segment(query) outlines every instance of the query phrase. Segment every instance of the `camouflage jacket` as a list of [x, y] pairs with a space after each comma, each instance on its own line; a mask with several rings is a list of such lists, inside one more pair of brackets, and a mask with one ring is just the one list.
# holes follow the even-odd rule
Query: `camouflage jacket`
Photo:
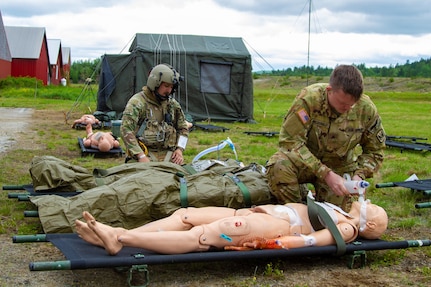
[[[302, 163], [312, 170], [317, 177], [323, 179], [330, 170], [350, 172], [363, 178], [372, 177], [373, 173], [381, 166], [383, 160], [385, 144], [385, 134], [380, 117], [374, 104], [368, 96], [363, 94], [358, 102], [347, 113], [338, 114], [329, 106], [326, 88], [328, 84], [319, 83], [304, 88], [296, 98], [284, 118], [279, 137], [279, 151], [283, 153], [295, 153]], [[358, 145], [362, 148], [360, 154], [354, 154]], [[267, 164], [271, 165], [277, 159], [273, 156]]]
[[179, 135], [189, 136], [185, 116], [180, 105], [175, 99], [171, 98], [169, 100], [159, 103], [153, 93], [144, 85], [142, 91], [132, 96], [128, 102], [123, 113], [121, 129], [122, 137], [127, 149], [131, 155], [136, 155], [143, 152], [138, 143], [137, 136], [138, 132], [144, 123], [145, 129], [140, 137], [149, 150], [175, 150]]

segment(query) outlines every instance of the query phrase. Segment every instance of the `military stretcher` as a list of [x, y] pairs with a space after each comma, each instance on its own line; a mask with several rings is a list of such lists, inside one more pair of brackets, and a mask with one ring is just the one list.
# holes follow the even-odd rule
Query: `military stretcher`
[[[426, 197], [431, 197], [431, 179], [427, 179], [419, 180], [421, 179], [417, 179], [413, 180], [408, 180], [400, 182], [394, 182], [380, 183], [376, 184], [376, 188], [399, 187], [409, 188], [414, 192], [422, 192], [422, 194]], [[431, 208], [431, 202], [422, 202], [414, 204], [416, 208]]]
[[[99, 121], [99, 123], [96, 123], [92, 124], [92, 129], [110, 129], [112, 128], [112, 124], [111, 121]], [[74, 126], [75, 129], [78, 130], [85, 130], [87, 125], [82, 123], [76, 123]]]
[[248, 135], [260, 135], [268, 137], [272, 137], [279, 134], [279, 132], [269, 131], [245, 131], [244, 133]]
[[426, 142], [427, 138], [416, 137], [404, 136], [392, 136], [388, 135], [385, 142], [386, 146], [391, 147], [399, 148], [401, 151], [406, 150], [421, 151], [425, 152], [427, 151], [431, 151], [431, 144]]
[[390, 249], [402, 249], [414, 247], [422, 247], [431, 245], [431, 240], [427, 239], [423, 240], [404, 240], [398, 241], [370, 240], [358, 239], [351, 243], [347, 244], [344, 254], [338, 254], [336, 245], [316, 247], [307, 247], [291, 249], [272, 249], [241, 251], [227, 251], [223, 250], [169, 255], [157, 253], [140, 248], [125, 247], [116, 256], [111, 256], [102, 248], [90, 244], [79, 238], [77, 234], [72, 233], [60, 234], [18, 235], [13, 237], [13, 243], [32, 242], [49, 242], [59, 249], [65, 257], [65, 260], [53, 261], [38, 261], [29, 263], [29, 267], [30, 271], [43, 271], [66, 270], [100, 268], [128, 268], [129, 274], [128, 282], [130, 282], [134, 272], [144, 272], [147, 276], [149, 272], [148, 265], [174, 264], [179, 263], [205, 262], [259, 259], [264, 259], [313, 256], [331, 255], [344, 256], [348, 256], [348, 268], [364, 267], [366, 264], [366, 251]]
[[78, 144], [80, 148], [81, 152], [81, 156], [91, 155], [98, 156], [114, 156], [121, 157], [125, 154], [122, 148], [120, 147], [116, 148], [112, 148], [112, 149], [106, 152], [103, 152], [96, 148], [86, 147], [84, 145], [84, 139], [80, 137], [78, 137]]
[[[124, 248], [117, 256], [111, 256], [102, 248], [87, 243], [73, 233], [62, 233], [46, 232], [46, 234], [32, 235], [19, 235], [13, 236], [13, 243], [28, 242], [49, 242], [58, 248], [65, 256], [65, 260], [55, 261], [29, 262], [30, 271], [66, 270], [73, 269], [106, 268], [110, 267], [129, 268], [129, 274], [133, 274], [133, 270], [142, 271], [148, 273], [148, 265], [195, 262], [237, 260], [280, 258], [299, 256], [320, 256], [325, 255], [350, 256], [349, 267], [353, 267], [359, 258], [361, 267], [366, 263], [366, 251], [388, 249], [397, 249], [414, 247], [431, 246], [430, 239], [416, 240], [388, 241], [384, 240], [364, 240], [358, 237], [354, 242], [347, 244], [343, 243], [334, 245], [317, 247], [309, 247], [293, 249], [276, 249], [241, 251], [213, 251], [171, 255], [160, 254], [138, 248]], [[250, 176], [251, 172], [247, 170], [236, 175]], [[31, 187], [22, 187], [25, 193], [32, 193]], [[165, 166], [161, 174], [170, 177]], [[224, 185], [230, 181], [230, 177], [223, 181]], [[237, 195], [241, 198], [245, 196], [240, 191]], [[246, 177], [242, 177], [242, 183], [247, 183]], [[238, 181], [231, 185], [237, 189]], [[156, 167], [152, 167], [150, 172], [154, 173]], [[129, 178], [122, 175], [123, 180]], [[141, 175], [136, 178], [146, 178]], [[11, 186], [2, 189], [12, 189]], [[210, 182], [215, 183], [214, 177]], [[253, 199], [250, 203], [256, 203]], [[257, 183], [261, 180], [251, 182]], [[39, 190], [36, 195], [40, 195]]]
[[212, 132], [216, 132], [220, 131], [225, 132], [227, 130], [229, 130], [230, 129], [222, 126], [218, 126], [209, 124], [206, 124], [194, 123], [194, 127], [198, 128], [202, 130]]

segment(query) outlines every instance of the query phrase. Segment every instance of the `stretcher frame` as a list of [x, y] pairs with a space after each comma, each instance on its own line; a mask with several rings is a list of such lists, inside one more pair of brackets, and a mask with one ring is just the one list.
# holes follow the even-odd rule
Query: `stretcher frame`
[[[9, 192], [8, 194], [8, 198], [11, 199], [16, 199], [19, 201], [29, 201], [29, 197], [32, 196], [53, 195], [57, 195], [65, 197], [69, 197], [73, 196], [78, 195], [83, 192], [79, 191], [63, 191], [55, 190], [39, 191], [35, 191], [33, 185], [31, 184], [26, 184], [22, 185], [5, 185], [1, 188], [4, 190], [12, 191], [16, 191], [14, 192]], [[17, 191], [21, 191], [20, 192], [16, 192]]]
[[355, 241], [346, 245], [346, 249], [344, 254], [338, 254], [336, 245], [307, 247], [290, 249], [272, 249], [241, 251], [226, 251], [222, 250], [181, 254], [161, 254], [140, 248], [124, 247], [116, 256], [110, 256], [103, 248], [87, 243], [74, 233], [58, 234], [18, 235], [13, 236], [13, 243], [32, 242], [50, 242], [63, 253], [66, 259], [61, 261], [46, 261], [30, 262], [29, 267], [30, 271], [42, 271], [65, 270], [100, 268], [122, 268], [129, 267], [129, 282], [131, 281], [132, 273], [136, 270], [148, 273], [147, 266], [151, 265], [219, 261], [236, 260], [282, 258], [298, 256], [313, 256], [332, 255], [337, 256], [346, 255], [350, 256], [349, 268], [354, 268], [357, 259], [359, 259], [361, 268], [366, 265], [366, 251], [390, 249], [402, 249], [414, 247], [422, 247], [431, 245], [431, 240], [427, 239], [423, 240], [410, 240], [394, 241], [358, 239]]
[[125, 154], [122, 148], [121, 147], [115, 148], [112, 149], [106, 152], [102, 152], [98, 149], [84, 146], [83, 138], [79, 137], [78, 138], [78, 144], [81, 150], [81, 156], [89, 155], [100, 156], [100, 157], [113, 156], [121, 157]]
[[217, 126], [209, 124], [204, 124], [194, 123], [194, 127], [199, 128], [205, 131], [210, 131], [215, 132], [219, 131], [226, 132], [224, 131], [228, 130], [230, 129], [222, 126]]
[[[92, 124], [92, 129], [110, 129], [112, 128], [112, 124], [111, 121], [99, 121], [99, 123], [96, 123]], [[78, 123], [74, 125], [74, 128], [77, 130], [85, 130], [87, 125], [88, 124]]]
[[385, 142], [386, 146], [391, 147], [399, 148], [402, 152], [405, 150], [421, 151], [424, 152], [431, 151], [431, 144], [426, 142], [427, 138], [416, 137], [404, 136], [392, 136], [388, 135]]
[[258, 132], [256, 131], [245, 131], [244, 133], [248, 135], [260, 135], [268, 137], [272, 137], [279, 134], [279, 132], [269, 131]]
[[[376, 188], [399, 187], [409, 188], [413, 192], [421, 192], [423, 196], [427, 197], [431, 197], [431, 179], [427, 179], [419, 180], [421, 179], [418, 179], [414, 180], [410, 180], [399, 182], [394, 182], [380, 183], [376, 184]], [[431, 202], [420, 202], [415, 204], [415, 208], [419, 209], [420, 208], [431, 208]]]

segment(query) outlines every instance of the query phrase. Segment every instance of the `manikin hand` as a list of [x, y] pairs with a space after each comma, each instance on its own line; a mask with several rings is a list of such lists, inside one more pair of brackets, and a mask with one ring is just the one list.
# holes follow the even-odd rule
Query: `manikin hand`
[[242, 246], [227, 246], [226, 245], [225, 250], [231, 250], [242, 251], [246, 250], [263, 249], [281, 249], [282, 247], [278, 244], [277, 239], [271, 239], [257, 238], [253, 240], [248, 242], [244, 242]]

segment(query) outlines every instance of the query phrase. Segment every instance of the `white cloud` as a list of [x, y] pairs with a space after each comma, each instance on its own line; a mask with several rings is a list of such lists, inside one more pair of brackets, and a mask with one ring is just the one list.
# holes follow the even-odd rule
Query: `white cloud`
[[[114, 1], [74, 1], [70, 3], [53, 0], [41, 0], [36, 2], [29, 0], [5, 0], [1, 10], [5, 26], [30, 26], [45, 27], [49, 39], [61, 39], [63, 46], [71, 47], [72, 60], [97, 58], [106, 53], [113, 54], [127, 51], [135, 33], [185, 34], [242, 37], [249, 46], [256, 61], [255, 69], [270, 68], [263, 60], [257, 68], [258, 55], [252, 51], [256, 51], [275, 69], [306, 65], [308, 54], [308, 1], [302, 0], [293, 1], [288, 7], [282, 0], [258, 1], [195, 0], [169, 0], [147, 1], [136, 0]], [[407, 60], [414, 61], [431, 57], [430, 36], [428, 21], [422, 22], [424, 17], [431, 9], [418, 11], [402, 1], [397, 3], [405, 6], [403, 17], [397, 22], [397, 16], [403, 12], [397, 5], [390, 6], [384, 0], [364, 1], [350, 1], [352, 7], [345, 5], [344, 1], [330, 0], [313, 1], [314, 13], [312, 17], [310, 41], [310, 65], [332, 67], [340, 63], [364, 63], [368, 66], [382, 66], [402, 64]], [[407, 34], [406, 21], [414, 22], [414, 26], [426, 27], [419, 32]], [[397, 23], [397, 26], [403, 26], [403, 33], [397, 34], [395, 26], [391, 31], [388, 23]], [[427, 1], [417, 4], [431, 6]], [[394, 14], [388, 11], [392, 7]]]

